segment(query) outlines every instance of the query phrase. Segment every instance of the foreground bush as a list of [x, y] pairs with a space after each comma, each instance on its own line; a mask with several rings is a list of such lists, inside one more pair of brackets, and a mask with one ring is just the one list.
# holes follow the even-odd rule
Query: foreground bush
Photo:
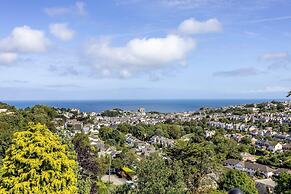
[[68, 148], [64, 145], [63, 145], [58, 137], [48, 130], [46, 126], [39, 124], [35, 125], [30, 125], [28, 130], [20, 132], [16, 132], [13, 137], [13, 141], [11, 147], [9, 148], [3, 161], [3, 165], [0, 170], [0, 194], [5, 193], [21, 194], [30, 193], [51, 193], [66, 194], [77, 193], [77, 189], [76, 185], [77, 183], [76, 173], [75, 173], [77, 166], [76, 162], [68, 157]]
[[255, 181], [245, 173], [237, 170], [230, 170], [223, 176], [220, 185], [221, 189], [225, 191], [228, 191], [234, 188], [239, 188], [245, 194], [258, 194], [258, 192], [255, 185]]

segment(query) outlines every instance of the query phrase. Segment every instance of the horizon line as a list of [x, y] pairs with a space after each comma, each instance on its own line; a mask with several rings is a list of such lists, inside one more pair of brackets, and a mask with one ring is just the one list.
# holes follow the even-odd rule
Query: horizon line
[[[171, 100], [288, 100], [288, 98], [284, 97], [286, 98], [160, 98], [140, 99], [11, 99], [0, 99], [0, 102], [4, 102], [23, 101], [151, 101], [160, 100], [164, 101]], [[291, 100], [290, 98], [289, 100]]]

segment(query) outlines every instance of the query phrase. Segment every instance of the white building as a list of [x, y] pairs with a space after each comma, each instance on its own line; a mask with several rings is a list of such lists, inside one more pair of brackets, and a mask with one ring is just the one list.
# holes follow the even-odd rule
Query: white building
[[283, 146], [282, 145], [281, 143], [273, 143], [275, 144], [270, 144], [268, 148], [269, 151], [273, 152], [282, 151]]
[[255, 163], [248, 162], [246, 161], [242, 161], [234, 159], [229, 159], [224, 162], [224, 163], [226, 167], [233, 169], [235, 169], [246, 172], [251, 175], [253, 176], [256, 172], [258, 172], [262, 174], [267, 178], [273, 176], [273, 173], [275, 170], [265, 165], [263, 165]]
[[141, 107], [138, 109], [138, 112], [142, 115], [146, 115], [145, 108]]
[[0, 109], [0, 113], [4, 113], [8, 111], [8, 109]]

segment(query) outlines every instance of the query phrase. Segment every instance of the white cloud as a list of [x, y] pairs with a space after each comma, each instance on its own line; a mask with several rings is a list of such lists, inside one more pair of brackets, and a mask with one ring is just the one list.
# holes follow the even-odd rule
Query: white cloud
[[65, 23], [54, 23], [49, 26], [50, 32], [56, 37], [62, 40], [63, 41], [68, 41], [72, 39], [73, 39], [75, 32], [67, 26], [69, 25]]
[[[257, 0], [245, 1], [245, 4], [241, 3], [241, 1], [237, 0], [151, 0], [154, 2], [162, 2], [163, 4], [172, 8], [179, 9], [200, 9], [207, 10], [211, 13], [212, 9], [218, 10], [216, 9], [223, 10], [227, 10], [227, 8], [232, 10], [235, 8], [248, 11], [259, 10], [267, 8], [272, 8], [272, 6], [276, 3], [281, 0]], [[262, 19], [263, 21], [268, 20], [280, 20], [280, 16], [279, 19], [274, 18], [276, 19], [270, 18]], [[286, 17], [282, 17], [283, 19], [288, 17], [287, 15]], [[256, 21], [260, 23], [261, 20]], [[283, 3], [286, 0], [282, 0]], [[125, 0], [119, 0], [122, 1], [127, 1]], [[149, 0], [143, 0], [146, 1], [151, 1]]]
[[220, 71], [216, 72], [213, 74], [214, 76], [225, 77], [244, 77], [257, 75], [261, 73], [260, 71], [254, 68], [249, 67], [247, 68], [243, 68], [227, 71]]
[[256, 23], [271, 22], [275, 21], [290, 20], [291, 18], [291, 16], [282, 16], [284, 17], [279, 17], [265, 18], [260, 19], [256, 20], [252, 20], [245, 22], [248, 23]]
[[281, 69], [288, 70], [290, 66], [290, 60], [289, 53], [287, 52], [282, 51], [280, 52], [274, 52], [266, 53], [258, 57], [260, 58], [258, 59], [268, 64], [268, 70], [274, 71], [275, 70], [279, 70]]
[[252, 90], [247, 92], [254, 93], [278, 93], [282, 92], [286, 93], [291, 90], [289, 89], [291, 88], [280, 86], [268, 86], [262, 89]]
[[16, 61], [18, 57], [18, 55], [16, 53], [12, 52], [0, 52], [0, 65], [2, 64], [7, 65], [5, 64], [10, 64]]
[[271, 53], [266, 53], [260, 56], [260, 59], [265, 61], [280, 60], [284, 59], [289, 58], [289, 53], [287, 52], [269, 52]]
[[27, 26], [23, 26], [21, 27], [15, 27], [12, 31], [7, 37], [0, 39], [0, 65], [12, 64], [13, 63], [19, 58], [19, 55], [34, 53], [37, 53], [46, 51], [50, 45], [50, 42], [46, 37], [44, 32], [40, 30], [32, 29], [31, 27]]
[[41, 52], [46, 51], [49, 45], [49, 41], [45, 36], [44, 32], [39, 30], [33, 29], [28, 26], [23, 26], [21, 27], [15, 27], [9, 36], [5, 38], [0, 40], [0, 50], [6, 51], [21, 52]]
[[98, 76], [105, 77], [111, 77], [126, 78], [135, 76], [135, 74], [146, 73], [150, 73], [164, 69], [173, 67], [175, 64], [179, 63], [183, 64], [187, 55], [195, 46], [195, 41], [191, 38], [181, 37], [177, 35], [167, 35], [166, 37], [160, 38], [153, 38], [133, 39], [128, 42], [123, 47], [114, 47], [110, 45], [110, 41], [106, 40], [97, 41], [93, 40], [87, 43], [85, 47], [85, 57], [87, 60], [84, 62], [90, 64], [96, 69]]
[[86, 3], [78, 1], [80, 2], [76, 2], [73, 6], [63, 7], [55, 7], [45, 8], [44, 10], [47, 15], [52, 16], [69, 15], [69, 14], [86, 15], [85, 4]]
[[168, 34], [167, 36], [158, 38], [145, 38], [141, 39], [137, 38], [129, 41], [123, 46], [115, 47], [117, 46], [112, 46], [110, 40], [91, 40], [85, 45], [84, 52], [84, 56], [82, 56], [82, 63], [91, 65], [96, 70], [98, 77], [126, 78], [133, 77], [139, 74], [145, 74], [154, 77], [158, 74], [161, 75], [165, 72], [178, 66], [182, 67], [187, 65], [187, 54], [196, 47], [196, 41], [190, 36], [193, 34], [211, 32], [217, 32], [222, 30], [222, 27], [219, 21], [215, 18], [200, 22], [192, 18], [191, 18], [181, 23], [178, 30], [181, 34]]
[[44, 9], [45, 13], [46, 13], [50, 16], [65, 15], [69, 13], [70, 13], [70, 9], [65, 7], [53, 7], [51, 8], [46, 8]]
[[85, 7], [85, 3], [83, 2], [76, 2], [75, 6], [78, 13], [78, 14], [83, 15], [87, 14], [86, 13]]
[[213, 32], [218, 32], [222, 31], [222, 24], [215, 18], [210, 19], [205, 21], [198, 21], [194, 18], [189, 18], [181, 23], [178, 28], [179, 32], [186, 34], [197, 34]]
[[220, 0], [160, 0], [167, 5], [172, 6], [185, 7], [183, 8], [190, 7], [199, 7], [207, 5], [217, 3], [222, 1]]

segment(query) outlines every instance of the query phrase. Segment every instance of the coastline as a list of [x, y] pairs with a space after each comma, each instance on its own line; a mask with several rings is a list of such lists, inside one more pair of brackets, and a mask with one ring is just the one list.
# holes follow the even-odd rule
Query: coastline
[[3, 102], [10, 104], [18, 108], [22, 108], [31, 107], [38, 104], [50, 106], [60, 108], [75, 108], [79, 109], [84, 112], [96, 112], [98, 113], [107, 110], [115, 108], [119, 108], [126, 111], [135, 111], [142, 106], [147, 111], [156, 111], [165, 113], [180, 112], [189, 112], [196, 111], [203, 107], [212, 108], [216, 108], [230, 106], [248, 104], [256, 103], [269, 102], [273, 100], [278, 101], [286, 100], [284, 99], [192, 99], [166, 99], [164, 100], [159, 99], [155, 100], [5, 100]]

